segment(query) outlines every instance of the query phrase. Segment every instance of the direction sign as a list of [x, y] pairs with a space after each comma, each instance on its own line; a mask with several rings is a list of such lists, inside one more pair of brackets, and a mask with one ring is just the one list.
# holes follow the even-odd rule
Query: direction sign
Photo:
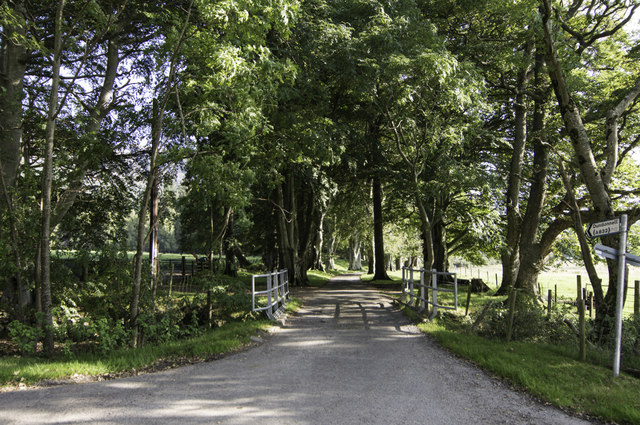
[[[598, 256], [615, 260], [617, 260], [620, 252], [616, 249], [600, 244], [596, 244], [594, 247], [595, 252]], [[626, 253], [625, 257], [627, 265], [633, 266], [640, 267], [640, 257], [632, 254]]]
[[586, 233], [587, 236], [593, 238], [621, 232], [620, 218], [616, 218], [614, 219], [592, 223], [588, 227]]

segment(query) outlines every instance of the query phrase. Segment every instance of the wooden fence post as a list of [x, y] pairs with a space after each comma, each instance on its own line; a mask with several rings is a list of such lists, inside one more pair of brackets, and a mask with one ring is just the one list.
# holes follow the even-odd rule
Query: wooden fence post
[[212, 314], [213, 310], [212, 305], [212, 294], [211, 290], [207, 290], [207, 302], [208, 322], [208, 327], [210, 328], [214, 327], [212, 325], [212, 320], [213, 316]]
[[471, 296], [471, 291], [472, 287], [470, 283], [468, 286], [468, 287], [465, 312], [465, 316], [467, 316], [469, 311]]
[[638, 280], [635, 281], [634, 296], [634, 315], [636, 318], [640, 318], [640, 291], [639, 289], [640, 281]]
[[553, 296], [553, 292], [550, 288], [548, 291], [547, 315], [548, 318], [552, 317], [551, 316]]
[[172, 289], [174, 270], [175, 266], [173, 262], [171, 262], [171, 267], [169, 283], [169, 291], [168, 295], [170, 298], [172, 293]]
[[[582, 301], [584, 304], [582, 297], [582, 288], [581, 275], [577, 275], [577, 299], [579, 304]], [[578, 306], [578, 308], [578, 314], [580, 311]]]
[[186, 283], [186, 257], [184, 256], [182, 256], [182, 285], [185, 285]]

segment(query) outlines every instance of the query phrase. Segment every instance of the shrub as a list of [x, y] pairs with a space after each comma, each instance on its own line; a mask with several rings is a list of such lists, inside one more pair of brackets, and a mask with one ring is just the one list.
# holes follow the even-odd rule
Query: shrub
[[[512, 334], [512, 339], [520, 341], [531, 341], [551, 343], [552, 344], [575, 341], [575, 336], [571, 329], [563, 322], [564, 316], [554, 313], [549, 318], [545, 312], [539, 307], [532, 305], [522, 307], [515, 312]], [[479, 334], [487, 337], [498, 338], [505, 338], [507, 333], [508, 323], [508, 310], [497, 303], [489, 309], [479, 329]]]
[[11, 322], [8, 327], [10, 340], [19, 347], [18, 348], [23, 355], [31, 355], [36, 353], [37, 343], [43, 336], [42, 330], [34, 326], [28, 325], [16, 320]]

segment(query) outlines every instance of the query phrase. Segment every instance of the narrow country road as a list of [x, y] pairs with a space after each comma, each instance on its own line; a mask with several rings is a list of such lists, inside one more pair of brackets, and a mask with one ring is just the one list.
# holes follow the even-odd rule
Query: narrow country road
[[574, 418], [556, 409], [539, 404], [452, 355], [418, 332], [392, 305], [389, 299], [360, 283], [357, 277], [341, 277], [331, 281], [324, 288], [301, 291], [306, 306], [277, 333], [255, 348], [215, 361], [125, 379], [0, 394], [0, 424], [61, 424], [84, 423], [109, 424], [369, 424], [586, 424], [583, 420]]

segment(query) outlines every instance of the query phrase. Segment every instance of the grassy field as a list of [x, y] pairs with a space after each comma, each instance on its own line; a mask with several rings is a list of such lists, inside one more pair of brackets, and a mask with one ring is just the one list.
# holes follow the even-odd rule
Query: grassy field
[[[567, 265], [563, 267], [541, 273], [539, 280], [541, 291], [545, 300], [547, 296], [548, 290], [557, 291], [558, 299], [575, 300], [577, 293], [577, 276], [581, 275], [582, 286], [587, 288], [587, 291], [593, 291], [584, 267]], [[493, 289], [497, 289], [500, 283], [502, 270], [499, 264], [494, 265], [466, 267], [452, 267], [450, 271], [456, 273], [459, 278], [467, 279], [474, 278], [481, 278]], [[640, 286], [636, 281], [640, 281], [640, 268], [629, 267], [629, 285], [624, 310], [625, 317], [633, 314], [633, 304], [634, 300], [633, 296], [636, 285]], [[606, 282], [608, 278], [608, 272], [605, 264], [598, 264], [597, 270], [600, 277]], [[603, 288], [606, 293], [607, 286]]]

